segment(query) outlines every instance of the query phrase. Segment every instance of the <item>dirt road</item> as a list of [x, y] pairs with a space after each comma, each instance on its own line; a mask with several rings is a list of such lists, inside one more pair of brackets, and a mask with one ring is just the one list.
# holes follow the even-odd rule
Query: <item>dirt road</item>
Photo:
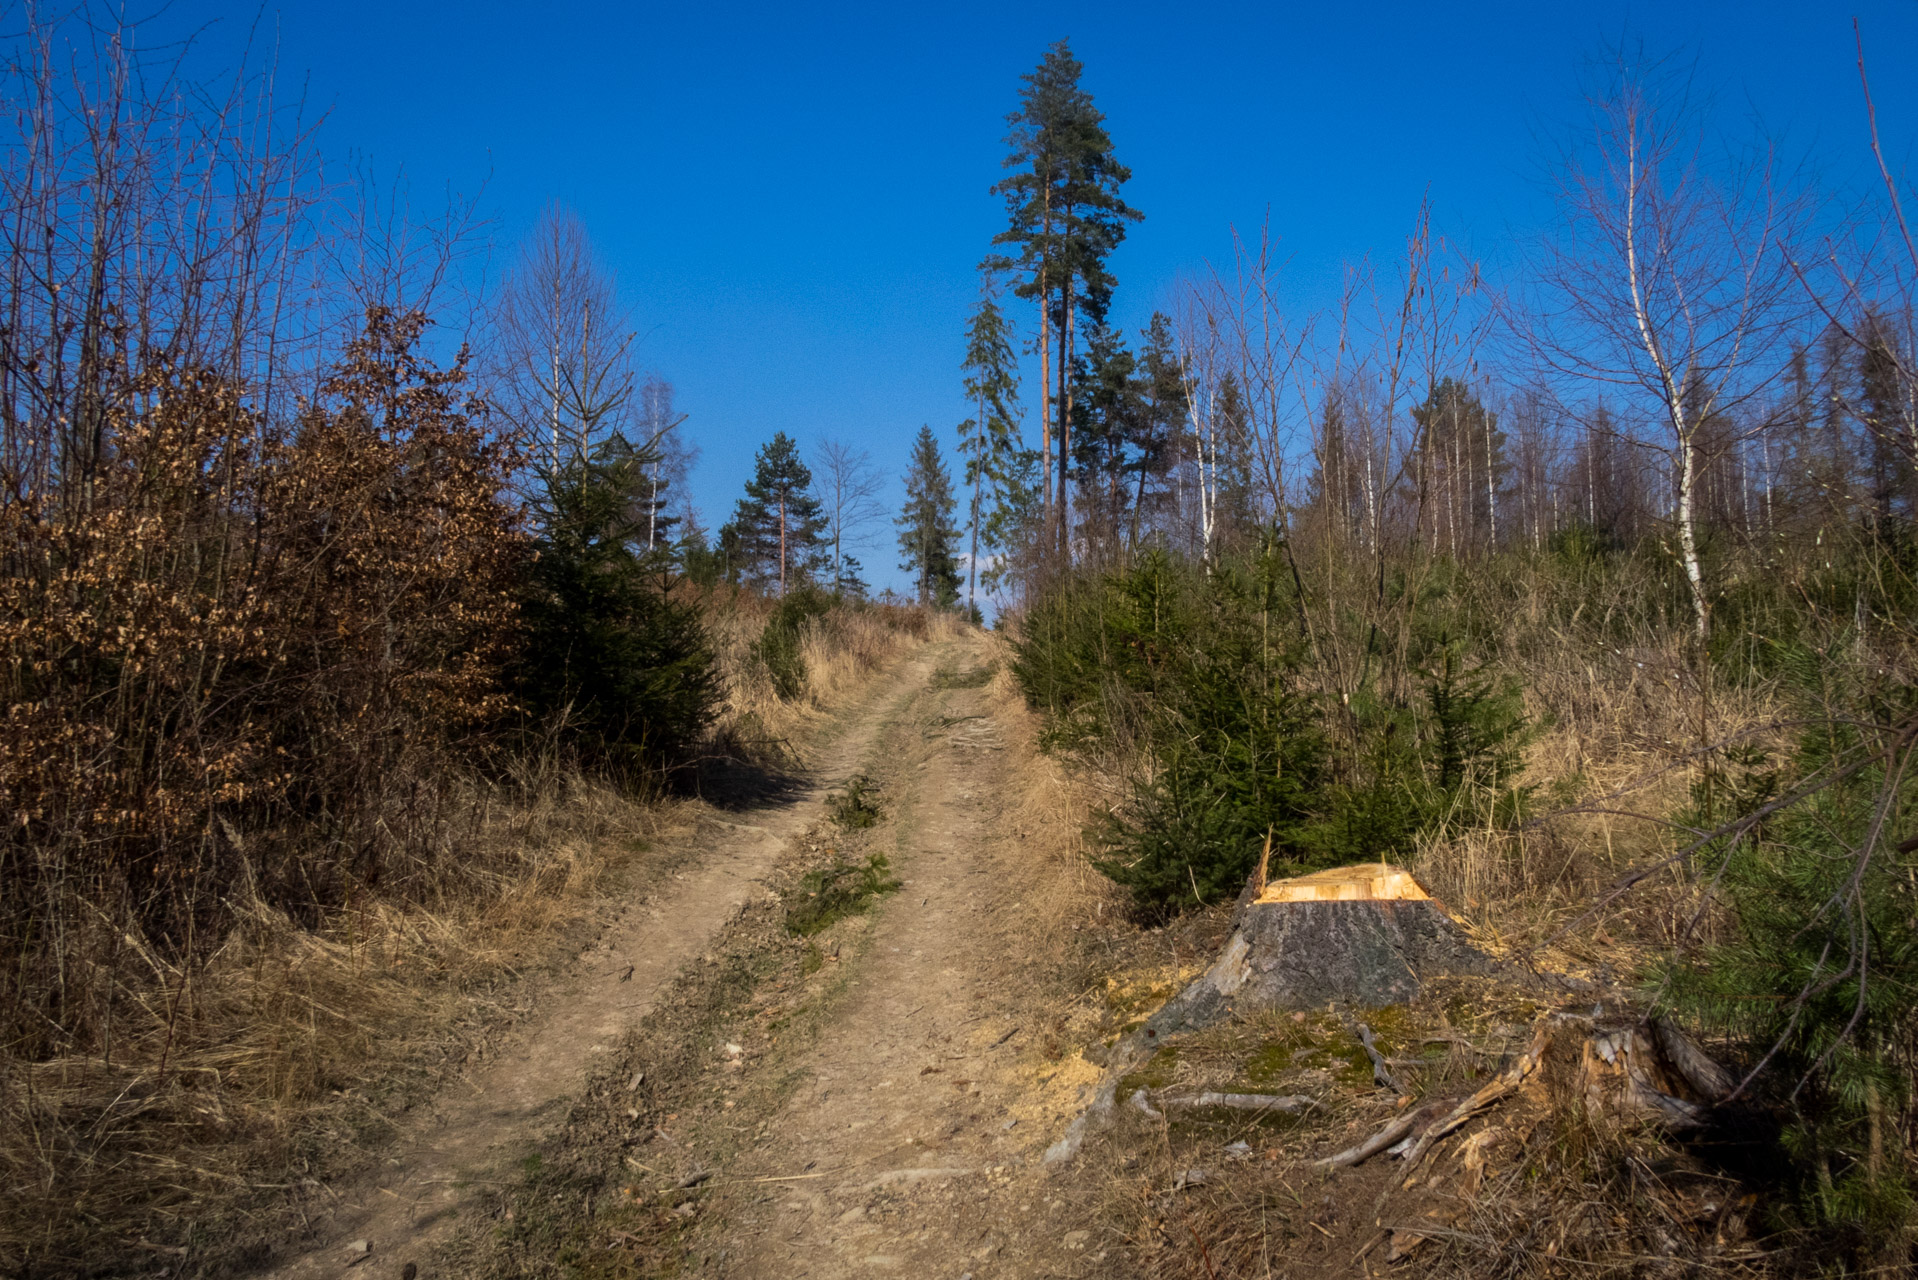
[[[343, 1197], [303, 1248], [262, 1275], [288, 1280], [336, 1276], [350, 1263], [358, 1276], [363, 1262], [424, 1256], [452, 1232], [473, 1187], [485, 1184], [504, 1161], [524, 1155], [560, 1116], [596, 1060], [617, 1047], [626, 1031], [646, 1018], [662, 988], [719, 935], [797, 834], [818, 819], [822, 798], [870, 755], [874, 744], [931, 676], [934, 655], [924, 654], [875, 688], [862, 704], [820, 735], [807, 784], [770, 803], [736, 812], [706, 814], [695, 837], [701, 849], [671, 881], [619, 910], [610, 926], [563, 979], [537, 994], [537, 1009], [508, 1042], [405, 1126], [386, 1161], [390, 1174]], [[361, 1240], [379, 1257], [366, 1257], [353, 1246]]]
[[[771, 1277], [865, 1274], [1028, 1276], [1096, 1274], [1096, 1253], [1048, 1191], [1038, 1157], [1081, 1102], [1096, 1072], [1058, 1043], [1061, 959], [1069, 950], [1077, 881], [1061, 860], [1029, 856], [1027, 816], [1041, 779], [991, 639], [977, 635], [922, 651], [817, 744], [808, 786], [782, 800], [710, 821], [682, 875], [626, 911], [560, 986], [546, 993], [516, 1042], [405, 1130], [380, 1181], [347, 1198], [274, 1277], [397, 1276], [409, 1261], [424, 1275], [570, 1273], [649, 1274], [620, 1264], [622, 1246], [647, 1239], [656, 1262], [661, 1231], [639, 1232], [637, 1213], [669, 1223], [674, 1270]], [[832, 838], [849, 849], [884, 853], [901, 887], [799, 948], [780, 925], [797, 876]], [[841, 833], [825, 813], [826, 795], [857, 772], [876, 780], [884, 816], [869, 832]], [[758, 963], [762, 990], [729, 987], [731, 1004], [689, 997], [737, 956], [768, 954], [793, 957], [785, 978]], [[560, 1193], [534, 1171], [544, 1162], [592, 1172]], [[643, 1047], [664, 1035], [696, 1048], [664, 1066]], [[605, 1191], [638, 1172], [621, 1213]]]
[[766, 1139], [736, 1161], [703, 1240], [718, 1271], [740, 1277], [829, 1277], [882, 1272], [916, 1276], [1031, 1276], [1092, 1274], [1087, 1233], [1049, 1187], [1038, 1158], [1063, 1128], [1095, 1075], [1060, 1043], [1060, 989], [1048, 963], [1063, 960], [1075, 885], [1060, 861], [1032, 855], [1018, 814], [1036, 780], [1028, 744], [1004, 723], [1010, 699], [979, 681], [991, 656], [978, 646], [956, 655], [946, 679], [925, 690], [888, 734], [893, 862], [905, 885], [875, 916], [824, 1033], [786, 1068], [804, 1078], [767, 1122]]

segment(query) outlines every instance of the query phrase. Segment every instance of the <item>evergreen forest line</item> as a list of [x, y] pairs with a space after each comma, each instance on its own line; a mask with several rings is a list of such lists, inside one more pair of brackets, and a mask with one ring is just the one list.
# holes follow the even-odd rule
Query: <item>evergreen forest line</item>
[[[1341, 307], [1322, 315], [1289, 307], [1274, 230], [1263, 229], [1128, 336], [1111, 324], [1114, 252], [1145, 215], [1122, 198], [1128, 176], [1071, 49], [1061, 41], [1026, 78], [1007, 138], [1006, 225], [986, 255], [963, 363], [968, 537], [985, 549], [986, 578], [1010, 593], [1016, 675], [1054, 750], [1110, 790], [1087, 839], [1091, 859], [1154, 922], [1232, 900], [1262, 864], [1282, 875], [1363, 860], [1409, 864], [1489, 929], [1542, 949], [1635, 918], [1633, 979], [1654, 1011], [1685, 1019], [1738, 1063], [1740, 1093], [1784, 1117], [1769, 1231], [1793, 1263], [1851, 1271], [1909, 1266], [1918, 1114], [1918, 937], [1910, 913], [1918, 572], [1918, 272], [1893, 172], [1860, 202], [1809, 186], [1769, 139], [1720, 134], [1679, 67], [1619, 49], [1556, 163], [1557, 221], [1496, 280], [1442, 236], [1419, 205], [1397, 262], [1352, 268]], [[1020, 404], [1021, 350], [1038, 357], [1039, 386]], [[1877, 155], [1875, 126], [1862, 111], [1855, 149]]]

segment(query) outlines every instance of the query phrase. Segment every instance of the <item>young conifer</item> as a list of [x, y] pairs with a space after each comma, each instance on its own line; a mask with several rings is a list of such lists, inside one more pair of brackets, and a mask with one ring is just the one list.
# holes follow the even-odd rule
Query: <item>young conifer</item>
[[738, 504], [730, 528], [737, 533], [739, 560], [750, 576], [764, 583], [776, 583], [779, 595], [784, 596], [792, 578], [810, 575], [819, 561], [824, 522], [820, 504], [812, 492], [812, 473], [801, 459], [796, 443], [782, 431], [757, 454], [755, 474]]
[[957, 528], [952, 518], [956, 505], [950, 475], [929, 426], [922, 426], [915, 441], [905, 481], [908, 499], [897, 521], [902, 560], [899, 568], [913, 574], [918, 602], [945, 608], [957, 603], [960, 579], [956, 564]]
[[974, 416], [960, 424], [958, 452], [964, 460], [963, 482], [971, 491], [967, 524], [970, 536], [968, 608], [974, 608], [982, 536], [988, 551], [995, 548], [994, 528], [1004, 528], [1007, 522], [992, 517], [1006, 506], [1020, 448], [1017, 418], [1018, 377], [1011, 326], [987, 285], [968, 323], [964, 391], [974, 407]]

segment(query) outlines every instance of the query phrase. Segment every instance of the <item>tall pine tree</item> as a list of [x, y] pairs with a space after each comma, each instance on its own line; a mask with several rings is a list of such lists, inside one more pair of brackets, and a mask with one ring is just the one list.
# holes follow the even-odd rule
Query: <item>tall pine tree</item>
[[1087, 324], [1085, 350], [1075, 360], [1073, 375], [1072, 459], [1078, 491], [1078, 513], [1083, 545], [1096, 558], [1112, 562], [1118, 557], [1119, 530], [1124, 527], [1128, 492], [1127, 444], [1142, 409], [1137, 396], [1137, 362], [1120, 332], [1101, 324]]
[[1052, 531], [1062, 556], [1068, 551], [1066, 499], [1072, 408], [1071, 377], [1078, 319], [1102, 322], [1115, 284], [1105, 261], [1124, 238], [1127, 223], [1143, 217], [1118, 195], [1131, 172], [1116, 160], [1103, 117], [1080, 82], [1083, 68], [1063, 40], [1049, 48], [1037, 69], [1025, 76], [1019, 110], [1009, 116], [1008, 155], [1002, 166], [1012, 172], [992, 189], [1006, 200], [1010, 225], [993, 242], [1009, 251], [987, 258], [988, 270], [1017, 272], [1016, 296], [1039, 303], [1039, 345], [1042, 361], [1042, 450], [1049, 465], [1056, 456], [1056, 486], [1049, 475], [1045, 483]]
[[956, 563], [956, 550], [959, 531], [951, 519], [956, 505], [949, 472], [939, 452], [937, 441], [929, 426], [922, 426], [915, 441], [905, 481], [907, 500], [897, 521], [902, 559], [899, 568], [913, 574], [918, 602], [947, 609], [957, 603], [960, 580]]
[[812, 474], [801, 459], [796, 443], [782, 431], [757, 454], [755, 474], [736, 508], [734, 517], [722, 534], [731, 531], [736, 539], [738, 560], [752, 578], [763, 584], [775, 583], [782, 598], [792, 580], [808, 578], [819, 566], [824, 524], [820, 504], [812, 492]]
[[1021, 445], [1018, 433], [1016, 398], [1019, 385], [1010, 325], [989, 288], [982, 289], [980, 300], [968, 323], [966, 356], [962, 364], [965, 394], [974, 407], [974, 416], [960, 424], [958, 451], [964, 461], [963, 481], [970, 491], [968, 526], [970, 537], [968, 608], [974, 609], [982, 534], [988, 550], [996, 549], [993, 532], [1009, 522], [992, 518], [1005, 508]]
[[1128, 469], [1133, 477], [1132, 519], [1127, 543], [1135, 551], [1140, 541], [1142, 528], [1160, 502], [1165, 483], [1178, 461], [1180, 438], [1188, 409], [1186, 389], [1168, 316], [1154, 311], [1142, 336], [1143, 342], [1137, 358], [1136, 397], [1138, 409], [1130, 424]]

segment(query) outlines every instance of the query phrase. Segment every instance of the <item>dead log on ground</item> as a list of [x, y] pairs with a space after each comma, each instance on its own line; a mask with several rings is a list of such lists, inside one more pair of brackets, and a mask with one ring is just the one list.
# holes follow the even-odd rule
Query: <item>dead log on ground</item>
[[1665, 1021], [1560, 1012], [1545, 1015], [1535, 1023], [1526, 1048], [1496, 1078], [1454, 1105], [1428, 1104], [1407, 1115], [1396, 1117], [1360, 1144], [1314, 1162], [1315, 1167], [1328, 1171], [1353, 1165], [1390, 1149], [1414, 1169], [1437, 1144], [1491, 1108], [1519, 1095], [1527, 1095], [1538, 1110], [1575, 1107], [1590, 1120], [1620, 1124], [1645, 1121], [1676, 1132], [1702, 1125], [1712, 1102], [1730, 1093], [1730, 1075], [1677, 1028]]
[[1151, 1099], [1161, 1108], [1174, 1109], [1193, 1109], [1220, 1108], [1256, 1112], [1277, 1112], [1296, 1114], [1319, 1105], [1315, 1099], [1300, 1095], [1271, 1095], [1215, 1092], [1209, 1091], [1191, 1095], [1176, 1095], [1161, 1091], [1154, 1094]]

